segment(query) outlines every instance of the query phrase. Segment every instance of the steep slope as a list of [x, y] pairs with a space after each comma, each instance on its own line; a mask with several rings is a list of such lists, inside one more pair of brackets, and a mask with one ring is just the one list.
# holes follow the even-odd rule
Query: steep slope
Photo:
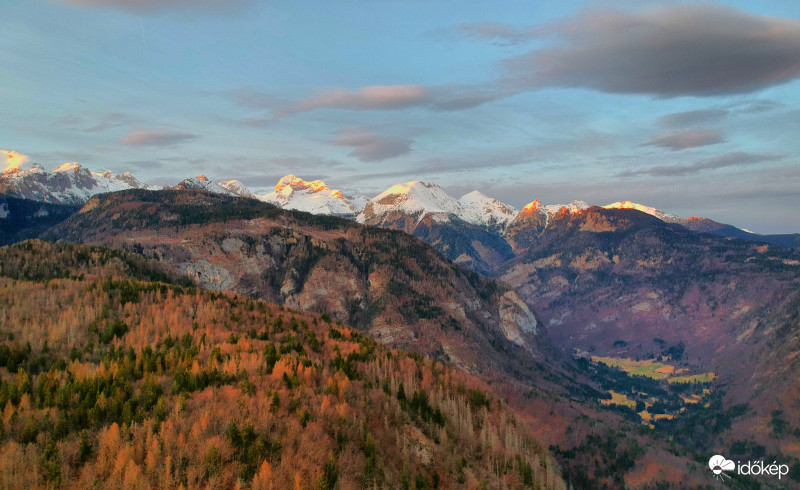
[[488, 229], [489, 223], [495, 222], [482, 213], [481, 199], [475, 199], [474, 195], [466, 198], [471, 207], [473, 219], [484, 219], [484, 226], [468, 222], [464, 219], [465, 215], [461, 203], [447, 194], [439, 186], [415, 181], [396, 185], [388, 189], [368, 202], [363, 211], [355, 218], [359, 223], [402, 231], [420, 238], [438, 250], [452, 261], [488, 276], [492, 269], [513, 256], [513, 252], [508, 244], [502, 237]]
[[549, 220], [550, 214], [546, 208], [541, 205], [540, 201], [536, 200], [523, 207], [515, 216], [513, 220], [505, 230], [505, 238], [511, 246], [515, 254], [521, 253], [531, 247], [545, 228]]
[[799, 283], [800, 269], [795, 263], [800, 254], [789, 249], [775, 248], [699, 234], [633, 210], [593, 208], [580, 212], [555, 215], [529, 249], [503, 267], [500, 277], [536, 307], [557, 340], [569, 346], [602, 353], [615, 352], [614, 341], [627, 342], [627, 354], [643, 357], [656, 350], [651, 338], [656, 337], [668, 342], [686, 341], [686, 357], [710, 367], [719, 349], [739, 334], [746, 318], [757, 317]]
[[485, 227], [491, 231], [502, 235], [507, 227], [514, 219], [517, 213], [516, 209], [496, 199], [491, 198], [476, 190], [462, 196], [458, 201], [461, 206], [460, 217], [466, 221], [473, 224]]
[[66, 219], [80, 209], [81, 205], [70, 205], [54, 204], [17, 198], [0, 194], [0, 246], [35, 237], [50, 227]]
[[219, 186], [241, 197], [251, 198], [255, 197], [253, 193], [245, 186], [239, 181], [234, 179], [234, 180], [223, 181], [218, 183]]
[[408, 484], [416, 488], [566, 488], [550, 455], [487, 384], [458, 370], [418, 356], [390, 350], [354, 330], [316, 314], [292, 310], [240, 296], [198, 290], [174, 279], [139, 256], [105, 248], [31, 241], [0, 249], [0, 297], [4, 320], [0, 349], [0, 403], [8, 415], [0, 419], [0, 486], [5, 488], [92, 487], [107, 483], [128, 488], [292, 488], [397, 488]]
[[514, 373], [532, 380], [541, 370], [558, 373], [562, 357], [538, 325], [534, 315], [513, 291], [449, 264], [431, 248], [406, 234], [360, 226], [350, 221], [281, 210], [257, 201], [195, 191], [126, 192], [95, 197], [77, 214], [54, 229], [47, 237], [76, 242], [95, 243], [136, 251], [161, 260], [173, 270], [191, 276], [203, 287], [246, 294], [334, 316], [364, 330], [389, 345], [420, 352], [473, 371]]

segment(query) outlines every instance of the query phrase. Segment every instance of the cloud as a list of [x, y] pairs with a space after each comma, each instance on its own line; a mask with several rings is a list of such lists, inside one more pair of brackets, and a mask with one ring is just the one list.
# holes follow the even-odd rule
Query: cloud
[[705, 109], [703, 110], [697, 110], [674, 113], [662, 116], [657, 119], [659, 125], [667, 127], [683, 127], [716, 122], [720, 121], [730, 114], [730, 111], [726, 109]]
[[665, 165], [636, 170], [631, 170], [620, 173], [618, 177], [629, 177], [642, 175], [661, 176], [680, 176], [692, 174], [707, 170], [711, 170], [729, 167], [751, 165], [761, 163], [779, 161], [785, 159], [787, 155], [763, 154], [743, 152], [731, 152], [707, 159], [701, 160], [689, 165]]
[[215, 14], [236, 12], [251, 4], [253, 0], [51, 0], [57, 2], [83, 8], [114, 8], [137, 14], [149, 14], [169, 10], [179, 10], [197, 13], [208, 13]]
[[[418, 85], [407, 85], [366, 86], [353, 90], [338, 88], [327, 89], [309, 97], [293, 102], [263, 94], [238, 91], [231, 94], [237, 105], [259, 110], [267, 109], [272, 111], [275, 117], [285, 117], [293, 114], [323, 109], [334, 109], [360, 111], [381, 110], [397, 110], [421, 107], [437, 111], [456, 111], [472, 108], [511, 95], [516, 92], [500, 88], [494, 84], [449, 84], [430, 86]], [[271, 123], [269, 119], [254, 118], [245, 120], [245, 124], [253, 126], [263, 126]]]
[[783, 107], [784, 104], [771, 100], [761, 99], [755, 100], [739, 101], [719, 107], [715, 107], [674, 113], [664, 115], [658, 118], [656, 122], [660, 125], [666, 127], [681, 127], [696, 126], [711, 123], [717, 123], [730, 116], [735, 116], [755, 114], [768, 112]]
[[350, 132], [344, 134], [338, 138], [330, 141], [331, 145], [346, 146], [354, 148], [350, 155], [355, 157], [364, 162], [375, 162], [384, 160], [407, 154], [411, 151], [412, 140], [389, 138], [365, 132]]
[[708, 129], [695, 129], [691, 130], [662, 133], [655, 136], [649, 141], [641, 146], [654, 146], [676, 151], [705, 146], [721, 143], [725, 141], [720, 132], [716, 130]]
[[14, 170], [20, 170], [28, 159], [29, 157], [12, 150], [10, 151], [4, 150], [0, 150], [0, 155], [5, 155], [6, 159], [5, 165], [3, 169], [3, 172]]
[[136, 130], [129, 133], [120, 140], [120, 144], [132, 146], [173, 146], [183, 142], [190, 141], [198, 138], [198, 136], [193, 134], [164, 130]]
[[747, 93], [787, 82], [800, 76], [800, 21], [751, 14], [730, 7], [707, 4], [670, 3], [633, 12], [611, 11], [589, 11], [539, 28], [537, 35], [554, 37], [556, 44], [535, 50], [503, 62], [509, 81], [527, 89], [550, 86], [584, 88], [610, 93], [655, 95], [659, 97], [704, 96]]
[[361, 88], [353, 93], [343, 89], [332, 89], [300, 102], [293, 108], [293, 112], [300, 112], [323, 108], [335, 108], [355, 110], [388, 109], [404, 108], [422, 105], [428, 101], [428, 93], [425, 87], [421, 85], [395, 85], [391, 86], [369, 86]]
[[513, 27], [507, 24], [494, 22], [482, 22], [465, 24], [458, 27], [458, 33], [467, 38], [482, 40], [488, 40], [497, 45], [514, 45], [522, 43], [540, 35], [539, 31], [535, 29], [521, 29]]

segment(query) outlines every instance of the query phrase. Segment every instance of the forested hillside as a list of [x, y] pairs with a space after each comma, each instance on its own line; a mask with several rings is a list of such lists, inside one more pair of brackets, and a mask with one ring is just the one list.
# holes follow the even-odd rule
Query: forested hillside
[[121, 484], [129, 488], [221, 487], [280, 488], [477, 488], [563, 488], [560, 471], [548, 454], [483, 382], [454, 368], [420, 356], [390, 349], [326, 316], [293, 310], [233, 294], [197, 289], [133, 255], [103, 248], [33, 241], [0, 249], [0, 487], [26, 488], [50, 486], [91, 487]]
[[554, 346], [534, 315], [517, 294], [501, 284], [455, 266], [425, 242], [401, 232], [363, 226], [343, 219], [285, 210], [254, 200], [195, 191], [147, 191], [133, 190], [93, 197], [79, 213], [47, 232], [47, 239], [102, 245], [132, 251], [157, 260], [174, 273], [193, 277], [201, 288], [233, 292], [331, 316], [373, 336], [389, 346], [417, 352], [496, 379], [511, 375], [532, 384], [560, 392], [574, 381], [562, 374], [571, 362], [561, 349]]

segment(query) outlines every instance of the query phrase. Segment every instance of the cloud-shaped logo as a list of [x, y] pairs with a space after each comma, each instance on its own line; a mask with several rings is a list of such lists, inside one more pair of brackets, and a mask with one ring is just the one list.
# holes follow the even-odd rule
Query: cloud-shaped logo
[[709, 467], [717, 478], [721, 479], [727, 476], [722, 472], [729, 471], [734, 471], [736, 466], [734, 462], [728, 459], [721, 455], [715, 455], [710, 458], [709, 463]]

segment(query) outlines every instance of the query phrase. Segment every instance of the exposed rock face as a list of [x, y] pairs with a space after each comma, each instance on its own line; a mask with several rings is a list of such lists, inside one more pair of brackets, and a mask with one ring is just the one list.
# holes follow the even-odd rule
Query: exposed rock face
[[361, 226], [350, 221], [280, 210], [258, 201], [194, 191], [163, 191], [155, 192], [125, 192], [96, 197], [85, 210], [55, 229], [51, 238], [102, 244], [135, 251], [158, 259], [194, 279], [206, 289], [227, 290], [286, 304], [290, 307], [329, 314], [370, 333], [390, 345], [430, 355], [443, 360], [454, 359], [468, 370], [499, 373], [506, 371], [534, 380], [542, 369], [558, 371], [564, 359], [537, 324], [536, 318], [516, 293], [492, 281], [454, 266], [428, 245], [404, 233]]
[[508, 291], [501, 296], [500, 301], [500, 325], [507, 339], [518, 345], [523, 346], [529, 345], [531, 337], [535, 336], [538, 332], [538, 321], [525, 302], [513, 291]]
[[674, 344], [685, 342], [687, 360], [709, 370], [735, 353], [730, 348], [747, 330], [748, 321], [764, 316], [792, 290], [800, 286], [800, 267], [789, 265], [800, 253], [789, 249], [762, 246], [742, 241], [731, 241], [692, 232], [683, 227], [635, 210], [592, 207], [578, 212], [562, 212], [550, 218], [544, 231], [527, 249], [500, 269], [500, 277], [530, 303], [558, 343], [603, 355], [619, 354], [613, 343], [621, 341], [627, 344], [625, 355], [633, 358], [659, 354], [654, 339]]
[[230, 273], [223, 267], [219, 265], [211, 263], [203, 259], [194, 262], [178, 265], [178, 270], [192, 279], [202, 288], [219, 291], [227, 290], [233, 282]]

